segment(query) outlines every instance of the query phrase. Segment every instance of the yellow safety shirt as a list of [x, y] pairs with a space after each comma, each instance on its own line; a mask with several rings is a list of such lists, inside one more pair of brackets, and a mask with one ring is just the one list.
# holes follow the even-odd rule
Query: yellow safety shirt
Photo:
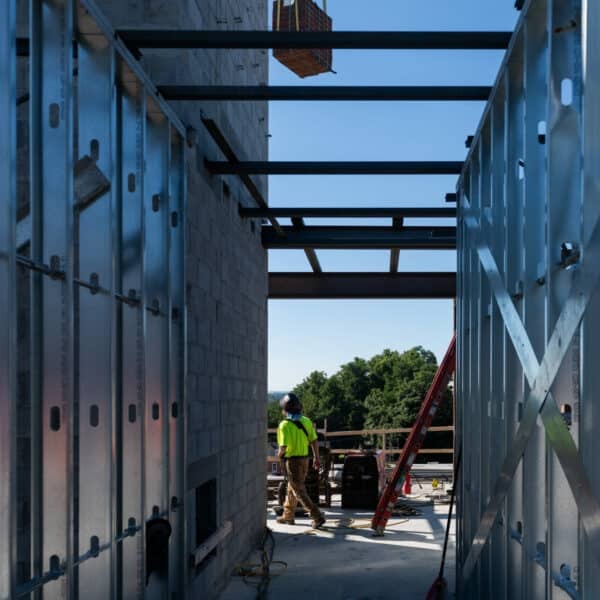
[[290, 420], [284, 420], [279, 425], [277, 434], [278, 446], [286, 446], [285, 458], [300, 457], [308, 457], [309, 453], [309, 444], [318, 439], [312, 423], [307, 417], [302, 416], [300, 420], [308, 435]]

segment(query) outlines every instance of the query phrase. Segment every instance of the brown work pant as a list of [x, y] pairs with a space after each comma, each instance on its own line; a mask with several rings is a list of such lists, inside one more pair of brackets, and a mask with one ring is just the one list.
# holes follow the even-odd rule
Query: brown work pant
[[292, 458], [285, 461], [288, 482], [287, 489], [287, 494], [284, 505], [283, 518], [293, 520], [295, 515], [295, 511], [299, 500], [314, 520], [320, 519], [322, 514], [318, 507], [310, 498], [306, 490], [305, 481], [308, 472], [309, 462], [309, 458]]

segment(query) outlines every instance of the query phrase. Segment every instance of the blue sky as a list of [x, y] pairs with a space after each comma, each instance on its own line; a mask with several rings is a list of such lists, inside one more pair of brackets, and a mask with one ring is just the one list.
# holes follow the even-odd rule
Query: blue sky
[[[461, 103], [284, 102], [270, 104], [270, 160], [462, 160], [466, 155], [464, 141], [476, 128], [485, 104], [479, 102]], [[330, 374], [357, 355], [367, 358], [387, 348], [404, 350], [419, 344], [431, 350], [441, 359], [452, 334], [452, 301], [364, 300], [296, 301], [269, 301], [269, 390], [287, 390], [315, 369]], [[492, 85], [502, 58], [500, 51], [334, 51], [334, 73], [302, 80], [270, 58], [270, 85]], [[424, 0], [409, 2], [402, 0], [329, 0], [328, 9], [337, 30], [512, 30], [518, 17], [513, 0]], [[269, 182], [269, 203], [274, 206], [444, 206], [444, 194], [455, 190], [456, 176], [333, 176], [319, 177], [271, 176]], [[318, 251], [318, 256], [325, 271], [386, 271], [389, 267], [388, 251]], [[403, 251], [400, 255], [400, 271], [455, 271], [456, 253], [436, 251]], [[270, 271], [307, 271], [311, 269], [302, 251], [270, 251]], [[306, 219], [307, 224], [324, 224], [316, 219]], [[385, 221], [370, 220], [369, 224], [389, 224]], [[452, 224], [438, 219], [437, 224]]]

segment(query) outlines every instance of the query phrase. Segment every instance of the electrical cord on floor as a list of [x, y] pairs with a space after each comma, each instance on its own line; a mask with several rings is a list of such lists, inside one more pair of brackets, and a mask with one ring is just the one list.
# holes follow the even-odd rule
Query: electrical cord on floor
[[[234, 574], [243, 578], [245, 584], [257, 586], [257, 591], [256, 600], [266, 600], [270, 583], [272, 578], [282, 574], [287, 568], [287, 563], [283, 561], [273, 561], [276, 542], [271, 528], [265, 527], [259, 550], [261, 559], [261, 563], [245, 563], [237, 565], [234, 569]], [[271, 569], [272, 565], [279, 565], [283, 568], [276, 573], [272, 573]], [[257, 581], [252, 581], [252, 578], [261, 578]]]
[[[371, 520], [357, 520], [350, 518], [346, 519], [340, 519], [328, 520], [326, 525], [318, 530], [310, 529], [304, 531], [304, 535], [318, 535], [319, 531], [332, 532], [343, 530], [347, 531], [364, 529], [368, 529], [372, 527], [372, 523]], [[390, 528], [409, 522], [409, 519], [401, 519], [403, 520], [388, 523], [385, 528]]]

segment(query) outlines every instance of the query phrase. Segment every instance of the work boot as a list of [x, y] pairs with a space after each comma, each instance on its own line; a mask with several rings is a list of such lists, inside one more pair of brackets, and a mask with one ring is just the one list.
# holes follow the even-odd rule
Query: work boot
[[312, 521], [312, 529], [319, 529], [324, 525], [326, 521], [325, 517], [321, 514], [320, 516]]
[[282, 516], [276, 519], [276, 522], [280, 524], [291, 525], [295, 525], [295, 520], [292, 518], [286, 518]]

